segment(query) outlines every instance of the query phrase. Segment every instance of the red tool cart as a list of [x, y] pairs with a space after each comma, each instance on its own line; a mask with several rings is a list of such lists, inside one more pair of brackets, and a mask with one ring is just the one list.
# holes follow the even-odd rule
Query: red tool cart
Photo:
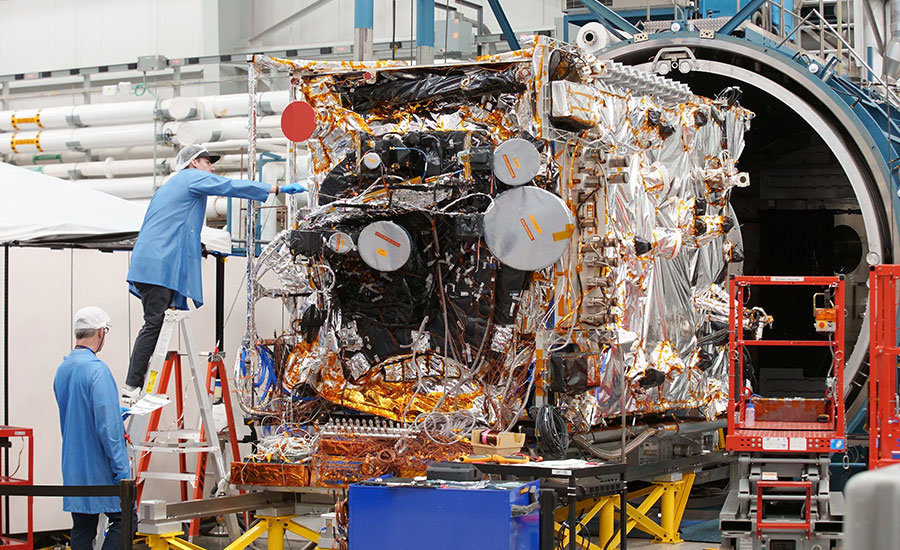
[[[16, 464], [5, 464], [13, 474], [8, 477], [0, 475], [0, 485], [33, 485], [33, 432], [31, 428], [26, 428], [7, 426], [0, 426], [0, 441], [9, 444], [11, 439], [21, 439], [22, 452], [18, 453], [19, 459]], [[0, 545], [6, 550], [33, 550], [33, 496], [27, 496], [27, 536], [25, 540], [0, 536]], [[25, 461], [25, 471], [16, 472], [17, 466], [21, 467], [23, 464], [22, 460]], [[6, 525], [5, 531], [9, 531], [10, 526]]]

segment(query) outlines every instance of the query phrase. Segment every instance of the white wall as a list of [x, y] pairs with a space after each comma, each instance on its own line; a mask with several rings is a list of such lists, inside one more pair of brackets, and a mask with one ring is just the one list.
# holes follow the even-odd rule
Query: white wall
[[[333, 42], [353, 43], [354, 0], [333, 0], [331, 2], [285, 28], [273, 33], [254, 43], [273, 47], [327, 44]], [[553, 28], [555, 19], [561, 16], [562, 0], [505, 0], [502, 5], [514, 31], [528, 31], [538, 28]], [[249, 38], [313, 2], [309, 0], [286, 0], [276, 1], [255, 1], [246, 30]], [[374, 0], [374, 37], [376, 41], [390, 41], [392, 34], [392, 0]], [[415, 0], [397, 0], [396, 19], [396, 36], [398, 40], [406, 40], [415, 34], [415, 20], [410, 18], [411, 11], [415, 13]], [[500, 29], [487, 2], [483, 0], [475, 0], [484, 6], [484, 22], [492, 32], [499, 33]], [[460, 8], [463, 15], [474, 20], [476, 11], [468, 8]], [[435, 20], [444, 20], [445, 10], [435, 7]], [[436, 0], [437, 4], [443, 5], [448, 0]], [[459, 8], [454, 1], [450, 0], [450, 6]]]
[[[55, 370], [72, 345], [71, 318], [74, 311], [86, 305], [97, 305], [111, 314], [113, 327], [99, 356], [108, 364], [118, 384], [124, 382], [131, 345], [141, 325], [141, 308], [139, 300], [129, 295], [125, 281], [129, 257], [128, 252], [102, 253], [94, 251], [10, 248], [10, 368], [10, 425], [34, 428], [35, 438], [35, 484], [61, 484], [60, 458], [61, 442], [57, 409], [52, 387]], [[230, 377], [235, 355], [246, 324], [246, 297], [244, 280], [245, 258], [231, 258], [226, 263], [226, 317], [231, 306], [235, 304], [225, 328], [226, 366]], [[208, 258], [203, 264], [204, 306], [193, 314], [192, 323], [195, 340], [200, 351], [211, 351], [214, 345], [215, 281], [215, 262]], [[62, 500], [54, 498], [35, 499], [34, 529], [38, 531], [70, 528], [70, 516], [62, 512]], [[283, 327], [281, 308], [275, 301], [263, 302], [258, 318], [261, 333], [268, 334]], [[156, 484], [145, 492], [147, 498], [178, 499], [176, 482], [154, 480]], [[25, 509], [12, 500], [13, 531], [24, 530]], [[154, 457], [151, 469], [166, 470], [166, 461]], [[18, 446], [14, 446], [11, 456], [11, 470], [17, 463]], [[167, 412], [161, 425], [166, 425], [174, 415]], [[189, 388], [189, 378], [185, 375], [183, 383]], [[196, 417], [188, 414], [188, 426]], [[4, 261], [0, 248], [0, 271]], [[189, 460], [189, 469], [193, 469], [193, 460]]]
[[[0, 5], [0, 74], [8, 74], [132, 62], [144, 55], [163, 55], [171, 58], [239, 52], [265, 48], [314, 46], [353, 42], [354, 0], [333, 0], [309, 15], [251, 45], [246, 42], [248, 38], [310, 4], [311, 0], [3, 0]], [[561, 0], [505, 0], [506, 13], [514, 30], [521, 31], [554, 27], [554, 19], [561, 16]], [[375, 0], [374, 34], [376, 41], [389, 41], [392, 33], [391, 0]], [[411, 35], [410, 12], [416, 0], [397, 0], [397, 40], [407, 40]], [[485, 0], [478, 0], [484, 7], [484, 21], [493, 33], [501, 32]], [[462, 8], [463, 15], [475, 19], [475, 10]], [[434, 16], [442, 21], [445, 11], [436, 7]]]
[[185, 0], [5, 0], [0, 5], [0, 20], [4, 29], [0, 36], [0, 74], [36, 71], [136, 61], [138, 56], [159, 54], [174, 57], [202, 55], [203, 51], [204, 9], [206, 1]]

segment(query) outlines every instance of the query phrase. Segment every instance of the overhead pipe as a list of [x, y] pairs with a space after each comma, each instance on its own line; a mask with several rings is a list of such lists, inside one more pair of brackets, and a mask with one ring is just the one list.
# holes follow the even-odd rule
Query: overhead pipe
[[[199, 106], [199, 114], [201, 118], [205, 119], [235, 117], [239, 116], [246, 117], [249, 113], [248, 99], [247, 94], [228, 94], [213, 96], [202, 96], [196, 98]], [[280, 115], [289, 102], [289, 95], [286, 91], [271, 91], [258, 94], [257, 107], [259, 115]]]
[[[218, 151], [236, 151], [247, 150], [248, 144], [246, 139], [232, 139], [215, 142], [208, 142], [203, 145], [211, 152]], [[289, 141], [285, 138], [266, 138], [257, 140], [257, 148], [261, 151], [280, 153], [284, 153], [287, 149]], [[305, 149], [305, 145], [300, 145]]]
[[[145, 158], [152, 158], [154, 155], [158, 157], [174, 157], [177, 152], [178, 148], [173, 145], [166, 143], [153, 144], [124, 147], [111, 147], [95, 148], [90, 151], [91, 158], [97, 160], [112, 158], [116, 160], [121, 160]], [[84, 160], [83, 155], [81, 160]]]
[[[207, 222], [221, 222], [225, 220], [230, 197], [210, 197], [207, 203], [205, 218]], [[129, 199], [129, 202], [139, 206], [146, 210], [150, 201], [149, 197], [137, 199]], [[241, 199], [233, 199], [236, 200], [243, 200]]]
[[[248, 119], [243, 117], [189, 121], [178, 124], [174, 137], [176, 142], [183, 146], [194, 144], [246, 138], [247, 132]], [[278, 138], [284, 136], [281, 126], [280, 116], [264, 116], [257, 119], [257, 138]]]
[[[152, 175], [154, 171], [154, 160], [149, 158], [122, 160], [117, 160], [110, 157], [102, 161], [67, 163], [44, 165], [22, 166], [24, 168], [62, 179], [104, 178], [111, 179], [121, 177], [148, 175]], [[239, 154], [223, 155], [215, 165], [216, 171], [226, 171], [235, 172], [246, 166], [246, 156]], [[174, 170], [174, 157], [164, 157], [160, 156], [156, 163], [156, 174], [166, 175]]]
[[178, 123], [166, 123], [162, 125], [148, 123], [125, 126], [109, 126], [105, 127], [38, 131], [26, 131], [0, 134], [0, 154], [72, 151], [81, 151], [104, 147], [147, 145], [163, 140], [165, 136], [174, 134]]
[[[25, 168], [58, 178], [76, 180], [84, 178], [105, 178], [110, 179], [123, 176], [133, 176], [153, 174], [154, 170], [154, 162], [152, 158], [144, 159], [116, 160], [110, 157], [103, 161], [57, 164], [33, 166], [23, 166]], [[167, 163], [167, 159], [160, 157], [155, 164], [157, 174], [167, 174], [171, 171]]]
[[[227, 209], [228, 202], [230, 198], [226, 197], [210, 197], [207, 203], [205, 218], [207, 222], [222, 222], [225, 218], [225, 213]], [[146, 210], [150, 202], [150, 198], [142, 198], [140, 199], [130, 199], [129, 202], [139, 206]]]
[[[62, 164], [85, 164], [86, 156], [85, 152], [77, 151], [64, 151], [51, 153], [20, 153], [9, 155], [5, 158], [9, 163], [35, 170], [39, 167]], [[117, 160], [147, 160], [152, 162], [154, 151], [154, 145], [127, 147], [98, 148], [89, 150], [90, 162], [106, 162], [110, 159]], [[247, 150], [247, 139], [236, 139], [202, 144], [211, 152], [224, 153], [235, 151]], [[288, 141], [283, 138], [267, 138], [258, 140], [258, 148], [262, 151], [278, 153], [284, 153], [288, 146]], [[180, 148], [166, 144], [158, 144], [156, 148], [157, 158], [168, 158], [170, 162]], [[302, 150], [306, 149], [305, 144], [295, 144]], [[224, 159], [217, 162], [217, 168], [221, 166]], [[145, 173], [151, 173], [149, 167]], [[235, 166], [236, 170], [241, 166]]]
[[[142, 177], [124, 178], [118, 178], [110, 180], [104, 179], [87, 179], [76, 182], [82, 186], [127, 200], [133, 200], [150, 199], [155, 191], [153, 176], [140, 176]], [[220, 175], [231, 178], [240, 178], [240, 173], [236, 172], [227, 172]], [[157, 179], [160, 185], [165, 184], [172, 175]]]
[[85, 159], [85, 153], [76, 151], [61, 151], [63, 152], [45, 153], [22, 153], [7, 155], [6, 162], [19, 166], [41, 166], [50, 164], [75, 163]]
[[[158, 118], [168, 121], [180, 121], [197, 118], [206, 119], [248, 116], [247, 94], [229, 94], [209, 96], [168, 98], [160, 100], [158, 110], [155, 101], [134, 101], [23, 109], [0, 111], [0, 132], [12, 132], [28, 130], [43, 130], [133, 124], [153, 121]], [[279, 115], [290, 101], [288, 91], [272, 91], [259, 94], [258, 110], [261, 115]]]
[[26, 130], [56, 129], [128, 124], [150, 122], [157, 118], [157, 114], [164, 120], [177, 121], [195, 117], [198, 113], [198, 101], [193, 98], [176, 97], [161, 100], [157, 112], [156, 101], [138, 101], [28, 109], [0, 112], [0, 131], [11, 132]]
[[206, 213], [206, 220], [223, 220], [226, 218], [228, 211], [228, 203], [231, 197], [210, 197], [207, 202]]

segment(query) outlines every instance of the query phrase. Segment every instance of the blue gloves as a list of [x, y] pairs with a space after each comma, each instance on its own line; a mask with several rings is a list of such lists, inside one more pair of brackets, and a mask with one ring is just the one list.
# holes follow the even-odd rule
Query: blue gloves
[[301, 184], [297, 183], [291, 183], [281, 187], [281, 192], [287, 194], [294, 194], [302, 192], [306, 192], [309, 190]]

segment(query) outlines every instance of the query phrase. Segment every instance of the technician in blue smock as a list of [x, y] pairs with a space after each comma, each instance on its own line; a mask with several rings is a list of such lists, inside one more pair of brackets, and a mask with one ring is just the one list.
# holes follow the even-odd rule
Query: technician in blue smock
[[[59, 410], [62, 439], [62, 472], [64, 485], [114, 485], [131, 476], [115, 380], [108, 366], [95, 355], [103, 348], [109, 327], [109, 315], [99, 308], [90, 306], [79, 310], [74, 318], [75, 347], [57, 369], [53, 387]], [[109, 520], [109, 528], [102, 550], [119, 550], [121, 546], [121, 510], [119, 497], [63, 497], [63, 509], [72, 514], [71, 550], [91, 550], [97, 531], [99, 514], [104, 513]]]
[[182, 149], [176, 157], [175, 166], [177, 173], [158, 189], [151, 200], [132, 253], [127, 279], [130, 292], [142, 300], [144, 324], [135, 341], [127, 375], [121, 396], [127, 406], [137, 399], [168, 307], [184, 310], [188, 309], [187, 299], [191, 299], [198, 309], [203, 303], [201, 279], [201, 230], [204, 224], [208, 196], [228, 196], [264, 201], [270, 193], [298, 193], [307, 189], [293, 182], [282, 187], [246, 180], [237, 180], [215, 175], [213, 165], [221, 156], [209, 154], [206, 148], [198, 145], [190, 145]]

